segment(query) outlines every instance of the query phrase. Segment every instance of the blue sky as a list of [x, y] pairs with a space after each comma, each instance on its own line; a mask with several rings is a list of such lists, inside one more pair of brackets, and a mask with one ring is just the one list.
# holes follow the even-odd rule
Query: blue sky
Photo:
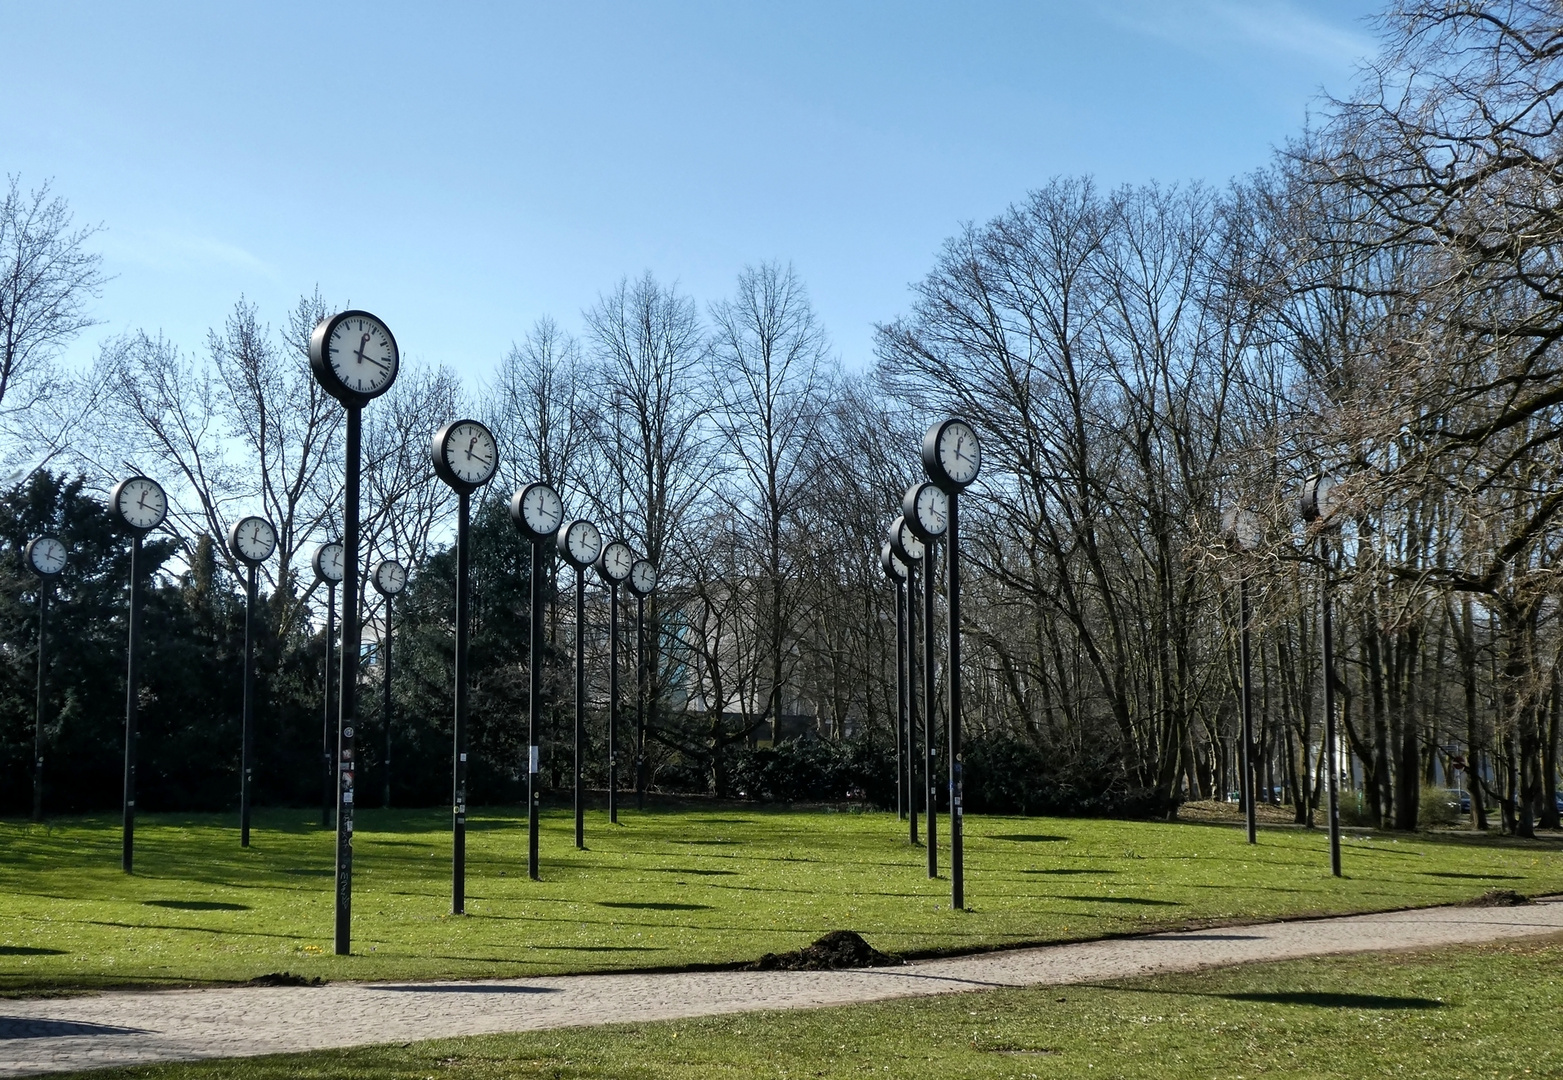
[[1100, 3], [788, 3], [326, 4], [80, 4], [1, 1], [0, 169], [30, 186], [49, 178], [83, 221], [106, 226], [95, 242], [113, 277], [95, 311], [102, 322], [71, 351], [82, 362], [104, 336], [140, 326], [196, 348], [242, 293], [278, 323], [297, 296], [318, 286], [329, 300], [369, 307], [390, 324], [405, 354], [480, 378], [540, 314], [578, 330], [581, 310], [621, 276], [649, 269], [705, 303], [722, 296], [745, 264], [775, 258], [796, 266], [847, 368], [872, 360], [872, 326], [905, 310], [908, 284], [928, 271], [941, 242], [965, 221], [987, 219], [1055, 174], [1093, 174], [1102, 184], [1199, 179], [1219, 183], [1258, 166], [1317, 109], [1320, 89], [1343, 92], [1375, 40], [1365, 18], [1379, 5], [1333, 0], [1122, 0]]

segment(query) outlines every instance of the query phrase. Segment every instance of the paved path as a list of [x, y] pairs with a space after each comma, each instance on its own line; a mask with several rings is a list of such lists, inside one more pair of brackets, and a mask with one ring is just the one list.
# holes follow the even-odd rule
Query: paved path
[[334, 984], [316, 988], [239, 988], [150, 992], [114, 992], [78, 998], [0, 1001], [0, 1077], [144, 1062], [242, 1056], [463, 1035], [677, 1018], [763, 1009], [803, 1008], [1011, 986], [1057, 984], [1286, 958], [1488, 941], [1563, 932], [1563, 897], [1517, 908], [1446, 908], [1166, 934], [1020, 950], [914, 963], [900, 967], [836, 972], [729, 972], [599, 975], [416, 984]]

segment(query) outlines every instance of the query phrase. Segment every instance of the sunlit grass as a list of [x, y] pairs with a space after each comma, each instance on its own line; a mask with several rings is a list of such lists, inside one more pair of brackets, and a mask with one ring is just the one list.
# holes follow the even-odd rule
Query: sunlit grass
[[544, 814], [542, 882], [527, 880], [525, 819], [515, 813], [483, 812], [469, 825], [466, 917], [451, 917], [449, 817], [437, 812], [361, 811], [356, 850], [352, 957], [332, 955], [332, 834], [319, 828], [308, 811], [262, 811], [250, 850], [240, 849], [234, 820], [223, 816], [148, 816], [138, 825], [135, 875], [120, 873], [117, 818], [65, 818], [47, 827], [0, 820], [0, 989], [235, 981], [277, 971], [334, 979], [494, 976], [733, 963], [802, 945], [835, 928], [856, 929], [883, 951], [910, 953], [1086, 938], [1195, 923], [1383, 909], [1466, 900], [1496, 886], [1533, 894], [1563, 891], [1563, 860], [1556, 843], [1361, 834], [1347, 839], [1344, 880], [1329, 877], [1323, 834], [1289, 829], [1265, 830], [1254, 848], [1232, 827], [1070, 819], [979, 817], [967, 819], [967, 912], [950, 910], [948, 881], [927, 879], [923, 850], [907, 844], [905, 826], [892, 815], [777, 811], [743, 808], [622, 812], [620, 827], [590, 816], [587, 852], [574, 850], [568, 812]]

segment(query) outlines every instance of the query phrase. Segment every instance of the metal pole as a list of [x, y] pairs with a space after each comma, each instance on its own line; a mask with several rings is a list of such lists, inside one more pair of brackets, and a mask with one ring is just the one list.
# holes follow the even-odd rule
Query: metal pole
[[40, 576], [38, 580], [39, 590], [37, 696], [35, 716], [35, 731], [32, 821], [39, 822], [43, 821], [43, 784], [44, 778], [43, 733], [46, 704], [46, 624], [49, 583]]
[[458, 512], [454, 671], [453, 758], [453, 811], [452, 914], [464, 914], [465, 845], [468, 759], [467, 736], [467, 653], [468, 649], [470, 552], [469, 543], [470, 504], [468, 493], [458, 492]]
[[544, 543], [543, 539], [534, 539], [532, 543], [530, 633], [529, 738], [528, 799], [529, 842], [528, 855], [529, 878], [539, 881], [539, 816], [541, 795], [539, 737], [540, 731], [539, 716], [542, 704], [542, 670]]
[[936, 769], [937, 740], [934, 736], [937, 701], [936, 675], [937, 665], [936, 619], [935, 614], [934, 541], [926, 541], [923, 562], [925, 573], [923, 588], [924, 609], [923, 614], [923, 698], [925, 705], [924, 737], [927, 748], [927, 786], [929, 794], [929, 877], [935, 877], [937, 868], [936, 856], [935, 813], [937, 808]]
[[127, 626], [127, 650], [125, 747], [122, 830], [122, 871], [132, 873], [135, 819], [137, 728], [139, 703], [137, 642], [141, 604], [139, 578], [142, 537], [138, 532], [133, 538], [130, 563], [130, 584]]
[[895, 675], [896, 703], [895, 733], [896, 737], [896, 792], [898, 820], [906, 820], [910, 790], [909, 783], [909, 755], [906, 751], [907, 726], [906, 699], [906, 628], [905, 597], [902, 582], [892, 581], [895, 605], [896, 631], [896, 671]]
[[385, 601], [383, 640], [383, 712], [385, 735], [383, 806], [388, 809], [391, 805], [392, 732], [393, 712], [392, 683], [392, 644], [391, 623], [395, 598], [387, 594]]
[[257, 566], [251, 562], [248, 566], [246, 597], [241, 748], [241, 793], [240, 804], [241, 847], [248, 847], [250, 840], [251, 789], [253, 761], [254, 687], [254, 610], [257, 592]]
[[346, 410], [344, 521], [344, 570], [342, 608], [342, 642], [339, 672], [338, 776], [336, 838], [336, 869], [335, 954], [350, 954], [350, 931], [354, 812], [354, 790], [356, 711], [361, 633], [358, 600], [361, 579], [359, 557], [361, 407], [353, 406]]
[[585, 594], [585, 568], [577, 566], [576, 571], [575, 621], [575, 680], [574, 797], [575, 819], [575, 841], [578, 849], [584, 849], [584, 815], [583, 760], [585, 741], [585, 675], [584, 652]]
[[327, 581], [328, 599], [324, 683], [323, 727], [322, 732], [323, 778], [321, 816], [321, 824], [323, 828], [330, 826], [334, 783], [332, 723], [333, 714], [332, 680], [335, 634], [335, 582]]
[[1241, 703], [1243, 738], [1242, 761], [1242, 787], [1248, 844], [1256, 844], [1256, 800], [1254, 763], [1252, 759], [1253, 731], [1250, 653], [1250, 609], [1248, 587], [1248, 577], [1245, 571], [1240, 581], [1240, 639]]
[[1331, 871], [1334, 877], [1342, 877], [1338, 788], [1337, 736], [1333, 672], [1333, 636], [1330, 591], [1330, 566], [1327, 540], [1321, 536], [1320, 543], [1322, 567], [1321, 600], [1322, 646], [1324, 662], [1324, 701], [1326, 721], [1326, 766], [1328, 774], [1328, 819]]
[[948, 642], [948, 714], [951, 864], [952, 886], [952, 907], [964, 910], [963, 815], [963, 794], [961, 730], [960, 586], [958, 524], [958, 493], [948, 494], [948, 537], [946, 546]]
[[[937, 877], [937, 798], [934, 783], [936, 742], [932, 733], [933, 710], [924, 685], [921, 703], [924, 756], [919, 788], [924, 803], [928, 877]], [[908, 563], [907, 589], [908, 593], [907, 614], [908, 647], [907, 662], [908, 721], [910, 730], [915, 733], [919, 716], [919, 688], [917, 652], [918, 630], [917, 600], [919, 580], [916, 563]], [[925, 574], [921, 583], [925, 591], [930, 585]], [[929, 628], [925, 618], [923, 628], [925, 643]], [[912, 836], [915, 843], [917, 834], [913, 830]], [[926, 670], [926, 654], [922, 664]]]
[[636, 810], [644, 810], [645, 780], [645, 714], [646, 696], [645, 627], [644, 622], [645, 598], [637, 595], [637, 630], [636, 653], [637, 657], [636, 748]]
[[619, 650], [618, 585], [613, 582], [610, 586], [610, 697], [608, 743], [609, 758], [608, 769], [608, 797], [609, 819], [611, 823], [617, 823], [617, 734], [619, 708], [619, 689], [618, 684]]

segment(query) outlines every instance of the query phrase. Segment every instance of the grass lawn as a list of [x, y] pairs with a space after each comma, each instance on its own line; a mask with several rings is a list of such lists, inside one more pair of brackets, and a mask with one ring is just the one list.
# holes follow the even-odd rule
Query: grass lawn
[[1388, 1075], [1452, 1080], [1557, 1076], [1563, 1071], [1556, 1021], [1563, 1004], [1563, 941], [1555, 939], [1479, 947], [1285, 962], [1091, 985], [980, 992], [849, 1007], [433, 1041], [274, 1057], [133, 1068], [72, 1075], [157, 1080], [312, 1080], [491, 1080], [533, 1077], [616, 1080], [797, 1077], [984, 1078], [1206, 1080], [1211, 1077], [1351, 1078]]
[[278, 971], [334, 979], [486, 977], [740, 962], [800, 946], [835, 928], [856, 929], [884, 951], [914, 953], [1095, 937], [1205, 922], [1385, 909], [1461, 901], [1498, 886], [1529, 894], [1563, 892], [1563, 855], [1558, 842], [1352, 833], [1344, 846], [1344, 880], [1328, 875], [1325, 835], [1294, 829], [1268, 829], [1253, 848], [1231, 826], [976, 816], [967, 821], [967, 912], [950, 910], [947, 880], [929, 881], [923, 857], [893, 815], [771, 811], [741, 807], [624, 812], [616, 829], [599, 813], [588, 818], [588, 851], [574, 850], [568, 810], [544, 814], [542, 882], [527, 879], [525, 818], [501, 811], [483, 811], [469, 825], [466, 917], [449, 916], [449, 815], [433, 811], [362, 811], [357, 841], [352, 957], [332, 956], [332, 837], [305, 811], [261, 811], [249, 851], [240, 849], [233, 817], [149, 815], [138, 823], [135, 875], [120, 873], [118, 818], [69, 818], [44, 826], [0, 820], [0, 992], [240, 980]]

